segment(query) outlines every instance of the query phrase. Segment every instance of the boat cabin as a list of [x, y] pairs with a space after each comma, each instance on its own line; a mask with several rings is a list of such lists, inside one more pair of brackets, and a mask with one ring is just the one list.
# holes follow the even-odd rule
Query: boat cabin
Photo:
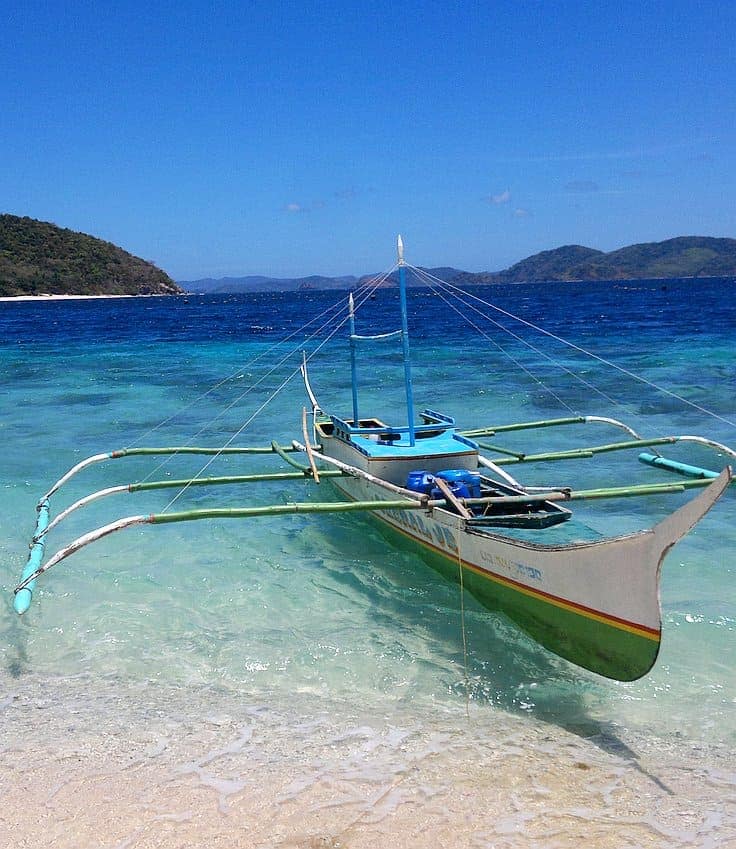
[[413, 428], [413, 444], [409, 437], [409, 426], [393, 427], [378, 419], [372, 418], [360, 419], [357, 427], [352, 420], [344, 420], [336, 416], [318, 418], [315, 424], [318, 439], [325, 454], [360, 468], [398, 486], [405, 487], [409, 473], [419, 468], [434, 472], [450, 468], [476, 470], [478, 466], [478, 447], [476, 443], [458, 434], [454, 418], [426, 409], [421, 415], [422, 423]]

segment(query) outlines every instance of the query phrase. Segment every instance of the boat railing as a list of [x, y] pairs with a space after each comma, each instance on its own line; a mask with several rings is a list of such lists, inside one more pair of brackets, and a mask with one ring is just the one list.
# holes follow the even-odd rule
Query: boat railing
[[427, 424], [433, 423], [436, 424], [440, 424], [444, 423], [455, 426], [456, 422], [454, 417], [425, 408], [420, 414], [423, 420]]
[[[410, 433], [411, 428], [407, 425], [401, 426], [356, 426], [332, 414], [330, 418], [334, 426], [337, 435], [343, 434], [347, 436], [357, 435], [364, 436], [369, 436], [373, 435], [398, 438], [402, 435]], [[454, 427], [454, 422], [450, 421], [434, 422], [421, 425], [415, 425], [413, 429], [415, 434], [442, 433]]]

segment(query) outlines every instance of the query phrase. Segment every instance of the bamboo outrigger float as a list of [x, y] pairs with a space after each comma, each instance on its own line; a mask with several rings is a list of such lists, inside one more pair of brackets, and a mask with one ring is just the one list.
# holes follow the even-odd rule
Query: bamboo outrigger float
[[[614, 419], [592, 416], [519, 423], [462, 431], [451, 416], [427, 409], [415, 420], [410, 362], [406, 294], [406, 265], [399, 237], [398, 264], [402, 329], [374, 337], [356, 335], [354, 297], [349, 302], [352, 391], [352, 418], [345, 419], [324, 413], [310, 385], [305, 357], [301, 370], [311, 407], [312, 434], [303, 413], [302, 438], [285, 447], [274, 443], [264, 448], [135, 448], [95, 455], [70, 469], [39, 501], [36, 528], [14, 602], [17, 613], [27, 612], [38, 578], [62, 560], [95, 540], [129, 527], [218, 518], [248, 519], [299, 513], [358, 511], [373, 515], [391, 538], [411, 542], [431, 565], [491, 609], [501, 611], [544, 647], [580, 666], [610, 678], [628, 682], [648, 673], [657, 658], [661, 639], [659, 584], [661, 565], [668, 551], [702, 518], [728, 488], [733, 476], [728, 466], [719, 472], [669, 460], [656, 453], [641, 452], [640, 461], [685, 476], [673, 482], [576, 490], [522, 485], [504, 468], [512, 465], [578, 459], [604, 453], [691, 442], [711, 449], [721, 457], [736, 459], [736, 452], [722, 444], [699, 437], [678, 436], [643, 439], [628, 426]], [[327, 477], [345, 500], [192, 510], [128, 516], [84, 534], [43, 562], [47, 536], [71, 513], [103, 497], [154, 489], [229, 485], [242, 486], [263, 481], [310, 480], [317, 483]], [[200, 454], [271, 454], [295, 469], [287, 472], [144, 482], [110, 487], [81, 499], [50, 520], [50, 499], [75, 475], [96, 463], [133, 455]], [[692, 487], [704, 490], [646, 531], [601, 539], [570, 539], [562, 532], [571, 516], [572, 502], [684, 492]], [[407, 412], [405, 425], [395, 426], [360, 414], [357, 375], [357, 348], [391, 340], [401, 340]], [[529, 431], [577, 424], [610, 426], [625, 431], [627, 439], [573, 450], [526, 453], [483, 441], [513, 431]]]

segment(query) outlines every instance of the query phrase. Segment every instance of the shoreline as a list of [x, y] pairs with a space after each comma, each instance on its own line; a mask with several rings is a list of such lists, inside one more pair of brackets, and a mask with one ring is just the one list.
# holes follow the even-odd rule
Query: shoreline
[[155, 297], [170, 296], [162, 294], [156, 295], [107, 294], [96, 294], [92, 295], [76, 294], [52, 294], [30, 295], [6, 296], [0, 296], [0, 302], [33, 301], [74, 300], [101, 299], [135, 298], [142, 297]]

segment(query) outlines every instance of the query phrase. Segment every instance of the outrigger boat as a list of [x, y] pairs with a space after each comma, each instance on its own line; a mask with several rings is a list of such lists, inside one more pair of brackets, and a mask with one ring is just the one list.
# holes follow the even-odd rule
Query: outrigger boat
[[[348, 312], [351, 359], [352, 415], [344, 418], [326, 413], [314, 395], [304, 358], [300, 369], [311, 408], [311, 431], [306, 406], [302, 411], [302, 436], [289, 446], [197, 448], [131, 448], [95, 455], [74, 466], [39, 500], [37, 524], [14, 603], [17, 613], [27, 612], [38, 577], [65, 558], [97, 539], [132, 526], [209, 519], [270, 517], [298, 513], [362, 511], [377, 519], [388, 537], [413, 544], [429, 564], [492, 610], [502, 612], [542, 646], [575, 664], [612, 679], [630, 681], [645, 675], [656, 661], [662, 634], [659, 589], [661, 565], [668, 551], [699, 522], [728, 488], [733, 476], [728, 464], [719, 472], [666, 459], [655, 447], [686, 441], [711, 448], [719, 458], [736, 459], [736, 452], [723, 444], [696, 436], [673, 436], [644, 439], [628, 426], [612, 418], [585, 416], [462, 430], [451, 416], [427, 408], [415, 417], [409, 348], [406, 277], [409, 268], [431, 282], [426, 272], [407, 265], [400, 236], [397, 263], [386, 276], [398, 269], [402, 327], [395, 332], [369, 336], [357, 335], [355, 299], [350, 294]], [[327, 477], [345, 500], [183, 511], [127, 516], [83, 535], [42, 563], [48, 533], [75, 510], [106, 496], [160, 488], [244, 484], [256, 481], [307, 479], [317, 483]], [[271, 453], [296, 468], [291, 472], [154, 481], [110, 487], [78, 500], [50, 521], [50, 498], [74, 476], [93, 464], [127, 456], [196, 453], [213, 455]], [[682, 475], [679, 481], [580, 490], [523, 485], [504, 468], [510, 464], [566, 460], [643, 447], [655, 451], [638, 455], [643, 462]], [[600, 539], [571, 539], [563, 532], [572, 514], [568, 506], [574, 502], [682, 492], [692, 487], [704, 490], [648, 530]], [[364, 345], [393, 341], [402, 343], [407, 420], [400, 427], [359, 412], [358, 351]], [[626, 440], [579, 449], [528, 454], [483, 442], [492, 436], [574, 424], [603, 424], [625, 431]]]

